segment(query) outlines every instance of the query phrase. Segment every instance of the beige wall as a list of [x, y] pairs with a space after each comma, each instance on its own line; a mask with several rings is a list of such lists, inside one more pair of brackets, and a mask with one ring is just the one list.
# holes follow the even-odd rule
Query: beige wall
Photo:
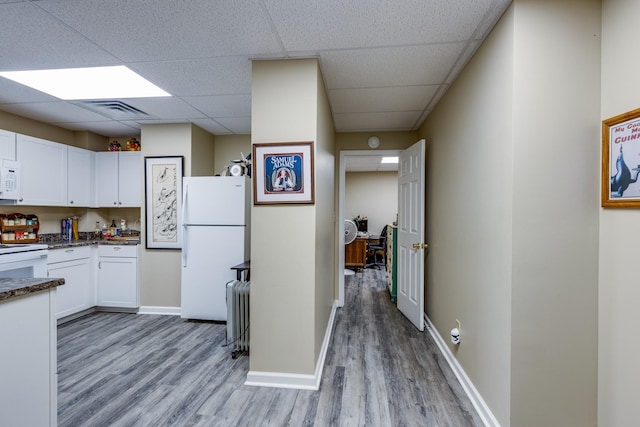
[[462, 343], [452, 351], [502, 426], [579, 426], [596, 425], [597, 216], [599, 69], [599, 1], [520, 1], [516, 0], [419, 132], [430, 141], [428, 183], [428, 239], [431, 246], [428, 261], [428, 314], [443, 337], [459, 318], [462, 323]]
[[[409, 131], [404, 132], [358, 132], [340, 133], [336, 134], [335, 147], [337, 152], [347, 150], [371, 150], [367, 143], [369, 137], [373, 135], [378, 136], [380, 140], [380, 146], [373, 151], [402, 149], [406, 149], [418, 140], [418, 136], [417, 132]], [[338, 170], [337, 165], [335, 170]]]
[[109, 138], [86, 131], [80, 131], [76, 132], [27, 118], [0, 111], [0, 129], [2, 129], [22, 134], [91, 150], [96, 151], [107, 151], [109, 142]]
[[[181, 252], [177, 250], [146, 249], [142, 247], [140, 251], [140, 284], [141, 306], [180, 307], [181, 289], [181, 270], [180, 266]], [[184, 156], [184, 176], [192, 176], [192, 144], [194, 124], [179, 124], [143, 125], [141, 136], [143, 156]], [[141, 210], [142, 220], [142, 230], [145, 229], [145, 212], [144, 204]], [[213, 157], [209, 161], [213, 165]], [[143, 231], [143, 239], [146, 238]]]
[[316, 206], [315, 237], [315, 299], [314, 304], [315, 318], [314, 337], [315, 335], [314, 362], [317, 368], [318, 360], [326, 333], [333, 304], [336, 298], [334, 288], [336, 271], [335, 264], [337, 233], [334, 197], [335, 130], [328, 99], [322, 76], [318, 67], [317, 69], [317, 124], [315, 150], [315, 164], [316, 190], [315, 196]]
[[510, 411], [511, 269], [513, 177], [512, 168], [512, 121], [511, 117], [513, 44], [513, 11], [509, 10], [427, 120], [419, 134], [427, 140], [427, 238], [430, 248], [427, 259], [426, 312], [441, 336], [447, 338], [457, 319], [461, 321], [461, 344], [457, 347], [448, 345], [501, 424], [509, 427]]
[[215, 175], [214, 171], [215, 149], [215, 137], [211, 134], [199, 127], [195, 125], [191, 127], [191, 155], [190, 159], [191, 163], [191, 167], [190, 176], [211, 176]]
[[[608, 209], [600, 209], [599, 334], [599, 371], [598, 420], [600, 426], [628, 426], [637, 424], [640, 417], [640, 408], [638, 404], [638, 385], [640, 381], [640, 366], [637, 356], [640, 352], [640, 343], [635, 332], [640, 326], [640, 296], [638, 251], [640, 212], [636, 209]], [[602, 89], [601, 119], [605, 119], [640, 107], [638, 92], [638, 71], [640, 67], [640, 57], [634, 53], [636, 40], [640, 40], [640, 27], [637, 22], [640, 12], [640, 1], [607, 0], [603, 1], [602, 34]]]
[[600, 0], [543, 1], [515, 1], [514, 50], [514, 162], [512, 325], [512, 380], [511, 384], [512, 424], [520, 426], [546, 425], [581, 426], [595, 425], [597, 414], [597, 314], [599, 165], [600, 45]]
[[251, 153], [251, 135], [222, 135], [215, 138], [215, 174], [222, 174], [225, 168], [230, 164], [232, 160], [240, 159], [242, 153], [245, 157]]
[[345, 188], [345, 218], [350, 219], [357, 215], [368, 216], [368, 231], [373, 234], [379, 234], [384, 226], [396, 221], [398, 198], [398, 183], [397, 172], [356, 172], [346, 173]]
[[[333, 210], [332, 196], [333, 181], [323, 182], [329, 171], [333, 176], [330, 138], [324, 124], [318, 125], [318, 119], [326, 117], [324, 94], [318, 95], [319, 68], [315, 59], [284, 61], [254, 61], [252, 81], [252, 143], [275, 142], [315, 141], [315, 154], [316, 178], [316, 195], [316, 205], [282, 205], [252, 206], [252, 300], [259, 302], [251, 305], [252, 328], [250, 370], [256, 372], [314, 374], [319, 330], [327, 329], [316, 325], [320, 318], [327, 318], [328, 314], [318, 312], [327, 302], [315, 300], [322, 291], [317, 288], [333, 285], [316, 282], [319, 278], [330, 281], [334, 273], [330, 262], [335, 247], [332, 237], [335, 231], [330, 228], [318, 235], [318, 224], [327, 224], [327, 210]], [[327, 259], [330, 277], [326, 279], [318, 273], [316, 256]], [[332, 251], [328, 259], [327, 251]]]

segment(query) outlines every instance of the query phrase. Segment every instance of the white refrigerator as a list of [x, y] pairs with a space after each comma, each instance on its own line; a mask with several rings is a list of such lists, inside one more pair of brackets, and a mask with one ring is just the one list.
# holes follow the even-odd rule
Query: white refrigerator
[[251, 190], [250, 179], [243, 176], [185, 177], [183, 183], [182, 225], [183, 231], [181, 289], [181, 318], [220, 321], [227, 321], [226, 294], [226, 284], [236, 278], [236, 272], [230, 268], [249, 260], [250, 254], [250, 210]]

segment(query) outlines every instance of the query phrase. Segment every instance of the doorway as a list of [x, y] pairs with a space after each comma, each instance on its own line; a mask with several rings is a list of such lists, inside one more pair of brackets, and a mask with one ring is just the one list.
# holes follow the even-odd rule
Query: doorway
[[345, 237], [344, 220], [349, 219], [345, 208], [346, 176], [347, 165], [350, 159], [359, 158], [366, 156], [398, 156], [402, 150], [346, 150], [340, 152], [339, 163], [339, 186], [338, 217], [338, 224], [339, 228], [338, 233], [338, 264], [339, 268], [338, 273], [338, 307], [343, 307], [345, 302], [345, 268], [344, 264], [345, 254]]

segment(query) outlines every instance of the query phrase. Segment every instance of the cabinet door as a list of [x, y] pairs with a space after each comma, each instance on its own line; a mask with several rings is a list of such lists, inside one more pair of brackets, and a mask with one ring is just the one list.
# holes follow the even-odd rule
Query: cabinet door
[[95, 155], [95, 175], [96, 203], [97, 207], [118, 207], [118, 152], [97, 152]]
[[137, 264], [137, 259], [133, 258], [105, 257], [99, 257], [97, 278], [98, 282], [98, 306], [126, 308], [138, 308]]
[[2, 130], [0, 130], [0, 159], [16, 160], [16, 134], [13, 132]]
[[48, 265], [49, 277], [60, 277], [65, 279], [65, 284], [57, 288], [57, 294], [58, 302], [56, 316], [57, 319], [74, 314], [94, 306], [95, 301], [92, 283], [91, 264], [89, 259], [78, 259], [80, 260], [69, 261]]
[[358, 238], [349, 244], [345, 248], [345, 267], [359, 267], [363, 268], [366, 264], [366, 248], [367, 240], [365, 239]]
[[94, 153], [91, 151], [74, 147], [68, 147], [68, 205], [75, 207], [90, 207], [94, 205], [92, 198], [94, 194]]
[[23, 135], [17, 135], [17, 159], [21, 164], [21, 197], [17, 204], [43, 206], [67, 206], [67, 146], [57, 143]]
[[142, 169], [141, 152], [129, 151], [131, 152], [119, 152], [118, 176], [119, 178], [118, 186], [119, 196], [119, 206], [124, 207], [140, 207], [142, 200]]

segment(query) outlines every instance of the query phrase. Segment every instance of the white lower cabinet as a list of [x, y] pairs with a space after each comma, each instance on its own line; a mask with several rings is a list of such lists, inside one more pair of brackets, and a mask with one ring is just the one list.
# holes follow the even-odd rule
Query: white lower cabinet
[[99, 245], [98, 250], [97, 287], [98, 292], [97, 305], [101, 307], [134, 308], [139, 308], [139, 289], [138, 246], [116, 245]]
[[58, 287], [57, 294], [57, 303], [56, 317], [59, 319], [79, 312], [95, 306], [96, 302], [95, 282], [94, 277], [90, 246], [58, 249], [49, 250], [48, 259], [48, 277], [65, 278], [65, 284]]
[[57, 351], [57, 331], [54, 315], [56, 288], [41, 291], [4, 301], [0, 301], [0, 364], [2, 371], [0, 378], [0, 425], [15, 427], [48, 426], [57, 426], [57, 375], [56, 371]]

